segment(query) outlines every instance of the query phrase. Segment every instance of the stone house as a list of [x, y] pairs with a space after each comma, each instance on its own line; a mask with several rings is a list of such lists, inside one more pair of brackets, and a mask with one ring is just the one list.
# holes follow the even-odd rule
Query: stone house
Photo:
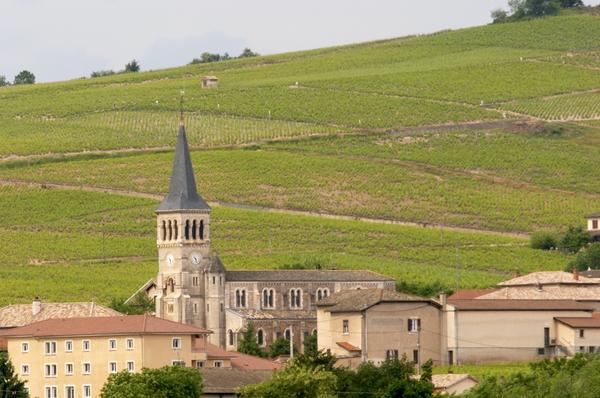
[[202, 88], [218, 88], [218, 78], [214, 76], [204, 76], [202, 79]]

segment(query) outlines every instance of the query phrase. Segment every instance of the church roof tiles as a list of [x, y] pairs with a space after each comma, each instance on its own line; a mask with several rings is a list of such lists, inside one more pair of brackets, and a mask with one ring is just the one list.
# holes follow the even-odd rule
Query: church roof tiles
[[314, 283], [321, 282], [391, 282], [396, 280], [394, 279], [371, 271], [363, 270], [268, 270], [235, 270], [226, 272], [226, 280], [229, 282], [312, 282]]

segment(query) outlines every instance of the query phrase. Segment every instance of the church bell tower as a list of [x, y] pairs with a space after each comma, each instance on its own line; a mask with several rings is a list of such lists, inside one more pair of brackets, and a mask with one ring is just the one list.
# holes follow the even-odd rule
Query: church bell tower
[[212, 210], [208, 204], [198, 193], [182, 116], [180, 123], [169, 191], [156, 210], [157, 218], [157, 238], [159, 269], [157, 276], [156, 317], [206, 328], [212, 330], [211, 343], [224, 347], [225, 337], [225, 269], [215, 253], [211, 255], [210, 244], [210, 214]]

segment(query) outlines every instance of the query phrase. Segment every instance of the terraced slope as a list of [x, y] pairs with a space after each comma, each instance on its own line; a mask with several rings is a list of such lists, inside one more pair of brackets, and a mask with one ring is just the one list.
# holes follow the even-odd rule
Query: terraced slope
[[[600, 157], [600, 63], [600, 18], [587, 15], [571, 15], [512, 24], [496, 25], [317, 50], [124, 75], [0, 89], [0, 169], [1, 233], [6, 249], [0, 256], [0, 284], [19, 285], [4, 301], [26, 301], [43, 291], [48, 298], [59, 299], [66, 286], [79, 281], [71, 296], [106, 302], [110, 297], [127, 295], [155, 273], [154, 206], [167, 189], [180, 102], [180, 90], [185, 89], [185, 119], [201, 194], [210, 201], [272, 208], [279, 211], [295, 211], [431, 226], [435, 229], [340, 220], [215, 207], [215, 245], [230, 268], [308, 266], [315, 260], [333, 268], [366, 267], [398, 278], [408, 290], [431, 284], [449, 289], [488, 286], [507, 277], [515, 267], [525, 271], [562, 268], [569, 259], [557, 253], [541, 253], [525, 248], [526, 240], [509, 234], [525, 234], [540, 229], [559, 230], [582, 221], [582, 216], [600, 210], [597, 161]], [[208, 74], [220, 77], [219, 89], [200, 89], [200, 78]], [[136, 269], [126, 283], [117, 283], [127, 268]], [[485, 230], [493, 234], [468, 234], [455, 229]], [[86, 292], [84, 286], [100, 286]], [[547, 126], [542, 121], [561, 121]]]

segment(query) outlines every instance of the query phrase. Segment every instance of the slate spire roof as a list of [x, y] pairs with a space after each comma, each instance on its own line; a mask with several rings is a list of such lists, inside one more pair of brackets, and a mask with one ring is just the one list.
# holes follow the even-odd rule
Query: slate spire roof
[[185, 131], [185, 127], [182, 120], [179, 127], [178, 138], [172, 172], [169, 191], [167, 195], [159, 205], [155, 212], [186, 210], [202, 210], [211, 211], [210, 206], [198, 193], [193, 169], [189, 150]]

